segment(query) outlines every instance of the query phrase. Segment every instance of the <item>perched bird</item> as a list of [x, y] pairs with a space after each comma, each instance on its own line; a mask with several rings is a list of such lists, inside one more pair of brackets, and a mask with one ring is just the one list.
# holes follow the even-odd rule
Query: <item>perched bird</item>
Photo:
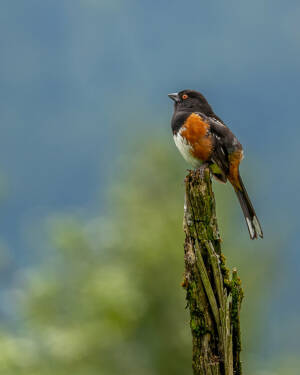
[[193, 90], [184, 90], [178, 93], [174, 93], [167, 95], [175, 102], [173, 115], [171, 123], [172, 130], [175, 143], [185, 160], [195, 168], [208, 165], [214, 177], [222, 182], [226, 183], [228, 179], [233, 187], [236, 193], [244, 215], [251, 239], [263, 237], [262, 229], [239, 172], [239, 165], [243, 157], [243, 148], [236, 137], [217, 115], [216, 116], [208, 102], [202, 94]]

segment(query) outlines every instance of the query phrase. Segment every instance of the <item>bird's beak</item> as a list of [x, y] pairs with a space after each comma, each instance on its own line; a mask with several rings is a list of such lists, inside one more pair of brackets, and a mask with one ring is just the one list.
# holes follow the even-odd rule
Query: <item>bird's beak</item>
[[172, 94], [168, 94], [168, 97], [177, 103], [178, 101], [179, 103], [180, 99], [178, 93], [170, 93]]

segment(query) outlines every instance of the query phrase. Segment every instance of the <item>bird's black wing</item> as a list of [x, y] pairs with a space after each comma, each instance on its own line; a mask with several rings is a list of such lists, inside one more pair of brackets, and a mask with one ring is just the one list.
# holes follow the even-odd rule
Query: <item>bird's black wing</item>
[[219, 168], [221, 173], [215, 173], [212, 166], [212, 170], [215, 176], [221, 181], [226, 182], [229, 171], [230, 166], [229, 155], [238, 150], [242, 150], [242, 146], [234, 135], [230, 130], [225, 124], [219, 120], [212, 117], [207, 117], [207, 121], [210, 126], [210, 133], [212, 137], [213, 145], [213, 150], [211, 158], [212, 162]]

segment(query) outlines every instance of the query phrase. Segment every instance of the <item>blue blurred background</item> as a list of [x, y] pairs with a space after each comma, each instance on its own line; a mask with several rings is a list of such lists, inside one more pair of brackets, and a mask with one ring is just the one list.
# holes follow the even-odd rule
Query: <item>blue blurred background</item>
[[[1, 272], [1, 340], [0, 369], [8, 374], [99, 374], [143, 374], [190, 373], [190, 340], [187, 314], [184, 310], [184, 293], [179, 289], [183, 268], [181, 223], [182, 219], [183, 178], [187, 167], [174, 147], [169, 126], [173, 107], [166, 94], [187, 88], [199, 90], [205, 95], [217, 114], [229, 125], [244, 146], [246, 158], [240, 168], [264, 228], [264, 241], [250, 242], [236, 199], [228, 186], [216, 186], [218, 207], [225, 254], [240, 271], [246, 292], [244, 311], [244, 366], [248, 374], [299, 374], [300, 320], [298, 235], [299, 219], [299, 141], [300, 5], [298, 1], [184, 1], [160, 2], [105, 0], [15, 1], [2, 0], [0, 5], [1, 85], [0, 115], [2, 128], [0, 163], [1, 224], [0, 228]], [[174, 273], [162, 281], [167, 284], [164, 294], [158, 295], [159, 284], [148, 289], [151, 276], [171, 260], [161, 258], [164, 251], [174, 260]], [[95, 295], [89, 283], [79, 306], [78, 290], [93, 272], [100, 290]], [[160, 323], [162, 309], [180, 311], [169, 328]], [[116, 281], [114, 308], [104, 308], [112, 303], [105, 295], [110, 280]], [[134, 306], [133, 321], [115, 313], [129, 305]], [[96, 323], [82, 337], [81, 327], [91, 320], [91, 310]], [[92, 299], [102, 306], [82, 312]], [[174, 290], [172, 302], [163, 299]], [[67, 333], [63, 331], [66, 321], [71, 322]], [[176, 351], [179, 363], [172, 367]], [[161, 220], [161, 226], [155, 227], [150, 224]], [[97, 337], [107, 344], [98, 346]], [[117, 325], [120, 336], [113, 336]], [[135, 293], [133, 283], [139, 285]], [[116, 342], [124, 344], [117, 349]]]

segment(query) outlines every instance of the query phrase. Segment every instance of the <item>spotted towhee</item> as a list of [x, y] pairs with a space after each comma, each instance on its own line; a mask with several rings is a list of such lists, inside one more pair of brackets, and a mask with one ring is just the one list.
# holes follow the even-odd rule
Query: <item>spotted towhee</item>
[[263, 233], [254, 209], [244, 185], [239, 172], [239, 165], [243, 157], [243, 151], [242, 146], [235, 136], [219, 117], [217, 117], [203, 95], [196, 91], [190, 90], [185, 90], [178, 93], [169, 94], [169, 97], [175, 102], [174, 111], [171, 124], [175, 143], [185, 160], [191, 164], [195, 169], [207, 163], [215, 178], [225, 183], [228, 179], [232, 185], [236, 193], [245, 217], [251, 239], [263, 237]]

